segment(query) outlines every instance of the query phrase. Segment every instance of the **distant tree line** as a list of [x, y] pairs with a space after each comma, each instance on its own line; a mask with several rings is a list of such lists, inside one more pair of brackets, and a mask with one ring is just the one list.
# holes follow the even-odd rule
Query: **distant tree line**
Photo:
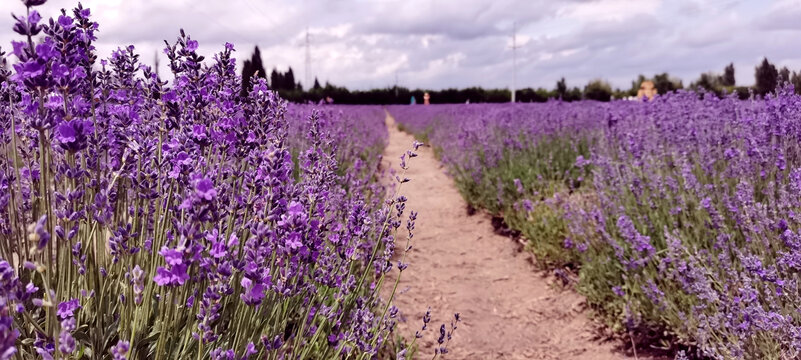
[[[583, 87], [569, 87], [564, 77], [557, 81], [554, 89], [536, 88], [524, 88], [516, 90], [516, 99], [520, 102], [544, 102], [550, 99], [561, 99], [565, 101], [590, 100], [603, 101], [634, 97], [645, 80], [652, 81], [658, 93], [663, 94], [681, 89], [714, 94], [718, 96], [735, 93], [742, 99], [746, 99], [753, 95], [763, 96], [772, 92], [781, 84], [791, 83], [801, 95], [801, 72], [790, 71], [786, 66], [778, 69], [765, 58], [755, 69], [755, 85], [751, 87], [737, 86], [735, 79], [735, 69], [733, 63], [725, 66], [722, 73], [707, 72], [702, 74], [685, 88], [681, 80], [666, 73], [656, 74], [649, 78], [641, 74], [633, 81], [629, 89], [612, 88], [608, 82], [601, 79], [593, 79]], [[431, 97], [431, 103], [458, 103], [473, 102], [477, 103], [500, 102], [509, 102], [512, 93], [507, 89], [486, 89], [479, 87], [437, 90], [411, 89], [397, 86], [370, 90], [350, 90], [327, 82], [322, 86], [316, 77], [312, 87], [304, 90], [303, 86], [296, 80], [291, 66], [285, 73], [273, 68], [268, 77], [262, 62], [260, 50], [256, 47], [250, 59], [244, 61], [242, 72], [242, 92], [250, 90], [252, 77], [267, 79], [271, 88], [278, 91], [283, 98], [293, 102], [317, 102], [331, 100], [340, 104], [408, 104], [413, 96], [418, 103], [422, 101], [424, 93], [428, 92]]]
[[[244, 61], [242, 71], [242, 91], [243, 93], [252, 89], [251, 78], [263, 78], [267, 79], [267, 74], [263, 65], [260, 49], [256, 46], [250, 59]], [[300, 82], [296, 82], [292, 68], [290, 67], [287, 72], [283, 73], [274, 68], [269, 76], [269, 84], [272, 89], [282, 91], [304, 91]], [[315, 84], [319, 87], [319, 83]]]

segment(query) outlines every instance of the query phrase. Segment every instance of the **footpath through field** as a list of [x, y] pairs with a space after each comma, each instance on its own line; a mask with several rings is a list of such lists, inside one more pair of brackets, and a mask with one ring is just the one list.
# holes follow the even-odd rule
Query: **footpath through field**
[[[395, 303], [406, 320], [400, 324], [401, 334], [410, 338], [422, 325], [421, 319], [427, 307], [431, 307], [432, 319], [416, 358], [429, 359], [433, 356], [440, 323], [449, 324], [454, 312], [461, 312], [463, 321], [449, 345], [450, 352], [443, 359], [626, 359], [625, 355], [614, 350], [615, 344], [594, 339], [581, 297], [573, 292], [552, 289], [546, 278], [532, 266], [525, 252], [521, 252], [509, 238], [495, 234], [490, 219], [484, 214], [467, 215], [465, 202], [429, 147], [421, 147], [416, 158], [412, 159], [407, 176], [412, 181], [405, 184], [402, 192], [408, 199], [406, 214], [411, 210], [418, 211], [413, 248], [406, 259], [410, 266], [403, 273]], [[413, 137], [398, 130], [391, 117], [387, 117], [389, 141], [384, 158], [384, 166], [398, 169], [399, 156], [411, 147]], [[402, 240], [398, 239], [398, 250], [403, 248]]]

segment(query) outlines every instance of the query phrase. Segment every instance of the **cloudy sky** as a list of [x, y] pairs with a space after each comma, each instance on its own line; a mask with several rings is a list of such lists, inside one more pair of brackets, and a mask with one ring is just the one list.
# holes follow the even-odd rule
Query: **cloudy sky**
[[[391, 0], [83, 0], [101, 26], [98, 47], [104, 57], [119, 45], [134, 44], [147, 63], [163, 48], [163, 39], [174, 40], [180, 27], [200, 41], [201, 51], [209, 54], [218, 50], [226, 40], [235, 44], [239, 58], [249, 57], [255, 44], [261, 48], [265, 65], [282, 69], [292, 66], [298, 80], [305, 80], [305, 36], [307, 27], [311, 38], [311, 77], [358, 89], [392, 86], [397, 78], [400, 86], [436, 89], [467, 86], [506, 87], [512, 85], [512, 29], [517, 25], [517, 87], [552, 87], [558, 78], [565, 76], [569, 85], [582, 85], [594, 78], [606, 79], [615, 86], [627, 88], [639, 72], [648, 75], [666, 71], [683, 79], [686, 85], [705, 71], [721, 71], [728, 62], [735, 63], [737, 84], [752, 84], [755, 64], [764, 56], [779, 65], [801, 71], [801, 0]], [[13, 38], [11, 12], [24, 13], [24, 6], [18, 0], [1, 0], [0, 19], [0, 43], [5, 49]], [[44, 18], [57, 15], [60, 8], [73, 8], [77, 0], [51, 0], [39, 9]]]

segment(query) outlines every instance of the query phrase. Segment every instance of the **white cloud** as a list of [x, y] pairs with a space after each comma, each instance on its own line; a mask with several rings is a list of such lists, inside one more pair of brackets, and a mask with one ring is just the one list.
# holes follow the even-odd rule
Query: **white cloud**
[[645, 14], [652, 15], [656, 14], [659, 10], [663, 0], [598, 0], [596, 1], [582, 2], [570, 4], [561, 9], [557, 12], [557, 16], [568, 18], [579, 21], [592, 21], [605, 20], [620, 21]]
[[[201, 52], [210, 55], [228, 41], [236, 44], [238, 58], [248, 58], [254, 45], [260, 46], [266, 68], [293, 69], [298, 79], [305, 79], [305, 29], [311, 33], [312, 73], [322, 80], [354, 88], [384, 87], [392, 85], [398, 72], [403, 86], [433, 88], [472, 86], [507, 87], [511, 82], [512, 53], [510, 48], [513, 22], [517, 24], [518, 86], [550, 87], [563, 75], [571, 85], [580, 85], [593, 78], [608, 78], [615, 86], [626, 87], [639, 72], [647, 75], [667, 71], [689, 82], [705, 71], [720, 71], [728, 62], [735, 62], [738, 83], [750, 83], [755, 63], [765, 55], [775, 63], [801, 71], [801, 48], [792, 45], [801, 35], [801, 0], [760, 1], [756, 0], [446, 0], [297, 0], [81, 0], [101, 25], [97, 47], [104, 57], [114, 48], [132, 43], [142, 55], [141, 60], [150, 64], [163, 47], [163, 39], [174, 40], [182, 27], [201, 43]], [[78, 0], [50, 0], [40, 9], [44, 17], [57, 15], [60, 8], [72, 8]], [[14, 37], [11, 17], [0, 15], [0, 43], [5, 49]], [[0, 14], [25, 12], [20, 0], [0, 1]]]

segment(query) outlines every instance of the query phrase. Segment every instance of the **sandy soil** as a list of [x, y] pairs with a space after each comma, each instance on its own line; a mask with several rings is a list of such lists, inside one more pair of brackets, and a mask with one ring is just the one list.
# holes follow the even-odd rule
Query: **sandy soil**
[[[519, 251], [519, 247], [509, 238], [495, 234], [489, 217], [484, 214], [467, 215], [465, 202], [429, 147], [421, 147], [418, 152], [419, 156], [411, 161], [407, 176], [412, 181], [404, 185], [402, 193], [408, 197], [407, 210], [419, 211], [412, 250], [407, 259], [410, 266], [403, 274], [395, 302], [406, 322], [400, 324], [401, 333], [409, 339], [422, 325], [421, 319], [427, 308], [431, 306], [432, 320], [416, 359], [431, 359], [441, 323], [449, 324], [454, 312], [460, 312], [463, 320], [451, 341], [446, 359], [624, 359], [628, 357], [614, 349], [617, 343], [598, 341], [587, 317], [582, 297], [571, 291], [556, 289], [545, 276], [534, 268], [527, 253]], [[387, 118], [390, 137], [383, 166], [398, 169], [399, 156], [410, 148], [414, 138], [398, 130], [392, 119]]]

